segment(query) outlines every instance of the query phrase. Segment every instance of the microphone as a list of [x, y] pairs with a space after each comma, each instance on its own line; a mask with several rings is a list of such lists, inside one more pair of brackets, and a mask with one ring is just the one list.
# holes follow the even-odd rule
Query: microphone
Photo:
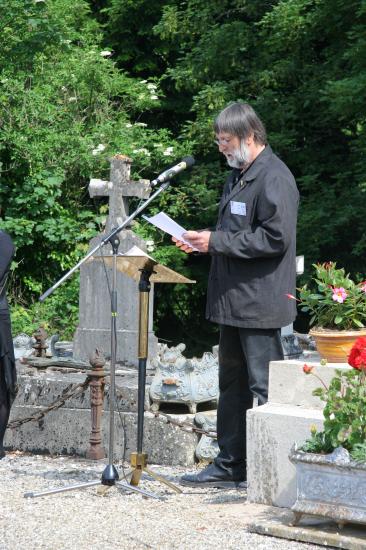
[[150, 186], [154, 187], [159, 184], [164, 183], [182, 171], [191, 167], [195, 164], [195, 160], [192, 156], [188, 156], [183, 158], [181, 162], [163, 172], [155, 179], [151, 181]]

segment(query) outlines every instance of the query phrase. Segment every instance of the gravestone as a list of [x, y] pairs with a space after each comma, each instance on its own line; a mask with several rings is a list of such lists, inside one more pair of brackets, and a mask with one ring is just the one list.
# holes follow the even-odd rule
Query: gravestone
[[[111, 303], [109, 291], [112, 279], [112, 269], [99, 260], [89, 260], [80, 267], [79, 323], [74, 336], [74, 359], [86, 361], [96, 348], [102, 351], [106, 357], [110, 356], [111, 342]], [[92, 239], [89, 245], [89, 251], [96, 247], [114, 227], [120, 226], [129, 215], [128, 203], [129, 197], [147, 198], [151, 194], [148, 180], [130, 181], [131, 159], [121, 155], [117, 155], [110, 160], [110, 181], [90, 179], [89, 192], [91, 197], [109, 197], [109, 213], [104, 233]], [[138, 283], [118, 271], [117, 276], [117, 361], [126, 365], [137, 365], [138, 333], [138, 306], [139, 300]], [[146, 252], [145, 242], [129, 228], [125, 228], [119, 234], [120, 241], [119, 252], [125, 254], [134, 244]], [[157, 340], [152, 331], [153, 303], [153, 284], [150, 295], [149, 336], [149, 357], [153, 357], [157, 350]], [[93, 256], [111, 255], [112, 251], [110, 243], [99, 249]]]

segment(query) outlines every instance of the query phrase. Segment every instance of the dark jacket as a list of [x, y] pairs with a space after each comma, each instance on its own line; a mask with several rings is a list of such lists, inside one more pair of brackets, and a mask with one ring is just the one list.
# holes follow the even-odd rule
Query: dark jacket
[[220, 204], [216, 230], [211, 233], [209, 244], [209, 253], [213, 256], [209, 277], [206, 315], [209, 320], [221, 324], [240, 327], [269, 329], [282, 327], [291, 323], [296, 318], [296, 303], [286, 297], [287, 293], [295, 294], [296, 274], [296, 226], [299, 195], [293, 175], [286, 166], [272, 151], [271, 147], [267, 145], [245, 172], [239, 181], [235, 184], [235, 179], [241, 172], [234, 169], [226, 182]]
[[14, 254], [14, 246], [10, 237], [6, 232], [0, 231], [0, 310], [8, 310], [8, 304], [6, 296], [6, 284], [12, 258]]
[[[15, 361], [13, 343], [11, 331], [11, 326], [10, 317], [6, 295], [6, 284], [12, 258], [14, 254], [14, 246], [9, 235], [0, 230], [0, 369], [3, 369], [7, 396], [10, 406], [15, 398], [17, 390], [17, 377], [15, 365]], [[0, 390], [0, 395], [3, 393]]]

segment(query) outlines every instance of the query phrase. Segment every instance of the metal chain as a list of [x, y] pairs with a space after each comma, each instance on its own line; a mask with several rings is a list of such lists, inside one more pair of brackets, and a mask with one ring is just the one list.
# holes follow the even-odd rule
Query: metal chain
[[88, 375], [84, 382], [75, 385], [70, 388], [62, 397], [55, 401], [48, 407], [37, 412], [32, 415], [20, 419], [16, 419], [11, 422], [9, 422], [7, 427], [11, 429], [15, 429], [24, 424], [31, 421], [38, 421], [42, 419], [47, 413], [53, 410], [56, 410], [64, 405], [65, 402], [72, 397], [86, 390], [89, 385], [91, 381], [91, 377]]
[[[167, 423], [169, 423], [176, 426], [187, 433], [191, 433], [195, 432], [202, 435], [205, 435], [210, 438], [217, 439], [216, 430], [209, 430], [207, 431], [197, 427], [192, 423], [187, 421], [181, 422], [175, 419], [171, 416], [165, 413], [158, 411], [146, 411], [153, 414], [155, 418], [161, 417], [166, 419]], [[122, 395], [116, 387], [116, 395]]]
[[158, 411], [148, 411], [153, 413], [156, 418], [161, 417], [166, 418], [167, 422], [178, 427], [183, 431], [190, 433], [196, 432], [202, 435], [205, 435], [210, 438], [217, 439], [217, 434], [215, 430], [211, 430], [207, 431], [199, 428], [190, 422], [186, 421], [180, 422], [173, 418], [169, 415], [165, 413]]
[[[90, 383], [91, 378], [88, 374], [84, 382], [72, 386], [67, 393], [65, 393], [62, 397], [55, 401], [48, 407], [29, 416], [9, 422], [7, 427], [11, 429], [15, 429], [28, 422], [41, 420], [46, 414], [53, 410], [56, 410], [63, 406], [66, 401], [72, 397], [86, 390]], [[163, 417], [167, 423], [169, 423], [188, 433], [192, 433], [194, 432], [217, 440], [216, 430], [210, 430], [207, 431], [197, 427], [193, 423], [186, 421], [181, 422], [175, 419], [171, 416], [165, 413], [158, 411], [151, 411], [155, 418]], [[117, 389], [115, 393], [119, 393]]]

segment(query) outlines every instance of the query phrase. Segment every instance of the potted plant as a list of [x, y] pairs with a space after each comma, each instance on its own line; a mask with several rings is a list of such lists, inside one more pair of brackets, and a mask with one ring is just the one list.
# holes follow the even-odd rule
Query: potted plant
[[366, 487], [366, 337], [359, 337], [350, 351], [349, 364], [352, 368], [337, 369], [328, 387], [321, 379], [313, 366], [304, 365], [303, 369], [305, 373], [317, 377], [323, 385], [312, 392], [326, 403], [323, 410], [324, 422], [322, 431], [317, 431], [316, 427], [311, 427], [311, 437], [299, 448], [293, 447], [289, 459], [296, 465], [297, 475], [297, 500], [292, 509], [296, 513], [295, 524], [304, 512], [333, 518], [341, 525], [348, 521], [366, 523], [366, 501], [365, 497]]
[[310, 325], [314, 327], [309, 331], [316, 343], [317, 349], [321, 357], [331, 362], [347, 362], [347, 357], [354, 342], [359, 336], [366, 335], [366, 281], [358, 283], [353, 281], [343, 268], [337, 268], [336, 263], [329, 262], [320, 264], [313, 264], [315, 273], [312, 279], [312, 285], [315, 289], [305, 285], [298, 289], [299, 299], [288, 293], [288, 298], [297, 300], [302, 311], [310, 314]]

